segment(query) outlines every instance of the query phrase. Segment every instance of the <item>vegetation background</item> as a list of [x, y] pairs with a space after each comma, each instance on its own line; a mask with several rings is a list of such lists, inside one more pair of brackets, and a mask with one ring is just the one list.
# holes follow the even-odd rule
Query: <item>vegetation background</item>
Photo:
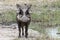
[[[27, 3], [28, 4], [32, 4], [32, 7], [30, 11], [31, 13], [32, 20], [29, 28], [34, 29], [32, 30], [36, 30], [45, 35], [43, 36], [42, 40], [44, 40], [45, 39], [47, 40], [49, 37], [47, 39], [46, 38], [47, 33], [46, 33], [45, 29], [47, 28], [51, 28], [60, 26], [60, 0], [0, 0], [0, 24], [9, 25], [15, 23], [16, 23], [16, 4], [19, 3], [17, 4], [22, 4]], [[60, 28], [58, 28], [59, 33], [60, 32]], [[54, 40], [53, 38], [52, 40]], [[51, 39], [49, 39], [49, 40], [50, 40]], [[59, 39], [58, 38], [58, 40], [59, 40]]]

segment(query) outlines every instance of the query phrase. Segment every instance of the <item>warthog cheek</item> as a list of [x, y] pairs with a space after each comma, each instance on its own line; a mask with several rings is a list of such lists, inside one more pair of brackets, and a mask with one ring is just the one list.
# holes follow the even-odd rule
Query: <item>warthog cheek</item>
[[22, 15], [18, 15], [17, 18], [19, 21], [21, 19]]
[[30, 15], [25, 15], [29, 18], [30, 18]]

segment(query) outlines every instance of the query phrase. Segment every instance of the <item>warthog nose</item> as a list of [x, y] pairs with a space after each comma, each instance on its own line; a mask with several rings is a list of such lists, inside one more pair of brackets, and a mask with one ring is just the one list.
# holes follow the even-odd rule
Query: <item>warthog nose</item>
[[27, 16], [23, 15], [25, 16], [22, 16], [21, 20], [22, 22], [26, 22], [30, 20]]

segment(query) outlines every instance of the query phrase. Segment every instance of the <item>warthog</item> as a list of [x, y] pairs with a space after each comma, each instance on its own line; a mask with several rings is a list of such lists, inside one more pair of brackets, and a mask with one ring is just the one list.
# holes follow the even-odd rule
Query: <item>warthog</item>
[[31, 5], [24, 4], [23, 6], [18, 4], [16, 4], [18, 11], [16, 16], [17, 24], [18, 24], [19, 36], [17, 37], [21, 37], [21, 28], [22, 30], [22, 36], [24, 36], [24, 28], [25, 30], [25, 36], [27, 39], [28, 35], [28, 27], [31, 21], [31, 17], [29, 11], [29, 10], [31, 7]]

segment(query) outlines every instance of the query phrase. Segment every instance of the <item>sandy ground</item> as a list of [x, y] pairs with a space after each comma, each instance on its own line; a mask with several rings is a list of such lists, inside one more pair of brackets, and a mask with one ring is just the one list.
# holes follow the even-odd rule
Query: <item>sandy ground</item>
[[[16, 25], [16, 29], [15, 30], [13, 26], [15, 25], [10, 26], [0, 25], [0, 40], [17, 40], [18, 38], [18, 29]], [[36, 37], [37, 39], [40, 35], [41, 34], [37, 31], [35, 31], [31, 29], [29, 29], [28, 32], [29, 33], [28, 38], [23, 37], [23, 35], [20, 39], [19, 37], [19, 40], [36, 40]]]

